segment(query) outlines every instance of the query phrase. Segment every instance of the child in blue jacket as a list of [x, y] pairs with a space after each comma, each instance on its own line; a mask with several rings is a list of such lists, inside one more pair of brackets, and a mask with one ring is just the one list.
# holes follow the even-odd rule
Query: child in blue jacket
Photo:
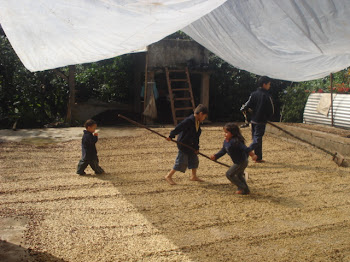
[[[208, 108], [200, 103], [195, 109], [193, 114], [186, 118], [180, 123], [171, 131], [169, 137], [166, 139], [169, 141], [173, 139], [177, 134], [178, 136], [177, 141], [190, 147], [189, 148], [178, 143], [178, 149], [179, 149], [177, 157], [175, 161], [175, 165], [165, 177], [165, 180], [171, 185], [176, 185], [172, 178], [172, 177], [176, 171], [185, 172], [187, 168], [192, 170], [192, 174], [191, 181], [203, 181], [197, 177], [197, 170], [199, 163], [198, 157], [197, 155], [199, 151], [199, 139], [201, 132], [200, 124], [205, 120], [208, 115]], [[189, 149], [192, 148], [193, 150]]]
[[99, 160], [97, 154], [96, 145], [95, 145], [98, 140], [98, 133], [95, 133], [97, 127], [97, 123], [94, 120], [90, 119], [86, 121], [84, 125], [86, 129], [82, 138], [82, 157], [78, 164], [77, 170], [77, 174], [80, 175], [86, 175], [85, 170], [89, 164], [91, 167], [95, 172], [95, 174], [103, 174], [104, 170], [99, 166]]
[[246, 147], [244, 138], [241, 134], [239, 127], [233, 123], [227, 123], [224, 127], [224, 136], [225, 138], [222, 149], [217, 153], [210, 157], [213, 161], [218, 159], [227, 153], [231, 158], [234, 164], [230, 167], [226, 173], [226, 177], [234, 184], [238, 187], [236, 194], [245, 195], [251, 193], [245, 179], [244, 175], [244, 171], [248, 164], [248, 155], [250, 155], [254, 161], [258, 158], [250, 148]]

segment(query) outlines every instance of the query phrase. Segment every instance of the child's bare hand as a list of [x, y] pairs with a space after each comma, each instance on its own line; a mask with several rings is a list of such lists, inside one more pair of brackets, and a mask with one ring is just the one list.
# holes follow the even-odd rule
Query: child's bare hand
[[199, 154], [199, 150], [195, 150], [194, 152], [197, 156]]
[[169, 137], [166, 138], [167, 141], [171, 141], [172, 139]]
[[258, 156], [255, 154], [251, 156], [252, 160], [255, 161], [257, 160]]
[[215, 161], [216, 159], [215, 155], [211, 155], [210, 158], [211, 160]]
[[98, 136], [98, 133], [95, 133], [92, 135], [97, 136]]

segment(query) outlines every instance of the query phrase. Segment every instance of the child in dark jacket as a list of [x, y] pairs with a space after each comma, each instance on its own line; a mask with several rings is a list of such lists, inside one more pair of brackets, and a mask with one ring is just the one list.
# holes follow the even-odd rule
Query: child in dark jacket
[[246, 147], [244, 138], [241, 134], [239, 127], [233, 123], [227, 123], [224, 127], [224, 136], [225, 138], [222, 149], [216, 154], [215, 154], [210, 157], [213, 161], [218, 159], [227, 153], [231, 158], [234, 164], [229, 169], [226, 173], [226, 177], [234, 184], [238, 187], [236, 194], [241, 194], [243, 195], [251, 193], [245, 179], [244, 175], [244, 171], [248, 164], [248, 155], [250, 155], [254, 161], [257, 157], [254, 153], [250, 148]]
[[86, 121], [84, 125], [86, 129], [82, 138], [82, 157], [78, 164], [77, 170], [77, 174], [82, 175], [87, 175], [84, 171], [89, 164], [91, 167], [95, 172], [95, 174], [100, 174], [104, 173], [104, 170], [99, 166], [99, 162], [97, 154], [96, 145], [95, 145], [98, 140], [98, 133], [95, 133], [97, 127], [97, 123], [94, 120], [90, 119]]
[[192, 170], [192, 174], [191, 181], [203, 181], [198, 178], [196, 173], [199, 163], [198, 157], [197, 155], [199, 151], [199, 139], [201, 132], [200, 123], [203, 122], [208, 115], [208, 110], [206, 106], [200, 104], [196, 108], [193, 114], [186, 118], [180, 123], [171, 131], [169, 137], [166, 139], [169, 141], [179, 134], [177, 141], [182, 143], [194, 149], [194, 151], [187, 147], [180, 144], [178, 144], [178, 154], [173, 169], [165, 177], [166, 181], [171, 185], [177, 185], [172, 179], [172, 177], [176, 171], [185, 172], [187, 168]]

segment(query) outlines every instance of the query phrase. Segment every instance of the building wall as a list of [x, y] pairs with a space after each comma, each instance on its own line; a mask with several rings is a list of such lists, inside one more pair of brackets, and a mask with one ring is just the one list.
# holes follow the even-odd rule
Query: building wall
[[148, 47], [148, 68], [161, 68], [166, 66], [171, 67], [176, 67], [186, 65], [191, 61], [191, 66], [196, 67], [209, 63], [209, 51], [200, 45], [196, 42], [188, 40], [162, 40], [149, 46]]

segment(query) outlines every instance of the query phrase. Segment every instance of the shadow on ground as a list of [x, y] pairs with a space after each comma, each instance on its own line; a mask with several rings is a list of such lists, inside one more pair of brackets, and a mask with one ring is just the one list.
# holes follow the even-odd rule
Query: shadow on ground
[[16, 245], [6, 241], [0, 240], [0, 261], [7, 262], [35, 262], [64, 262], [64, 260], [56, 257], [48, 253], [44, 252], [38, 252], [31, 249], [27, 249], [18, 245]]

